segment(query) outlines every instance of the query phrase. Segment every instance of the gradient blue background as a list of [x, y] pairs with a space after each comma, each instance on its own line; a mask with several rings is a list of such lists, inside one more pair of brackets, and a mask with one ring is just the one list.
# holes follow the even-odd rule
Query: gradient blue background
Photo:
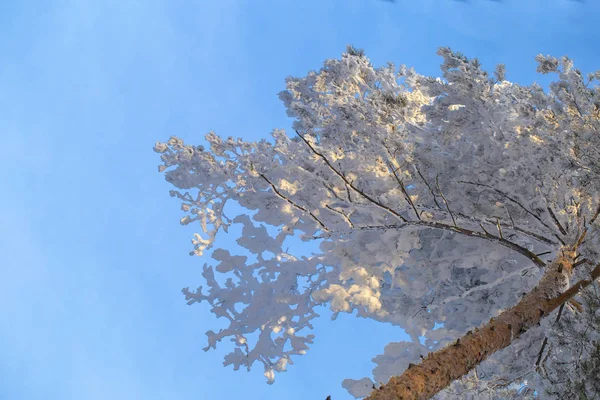
[[325, 309], [316, 325], [317, 340], [306, 356], [297, 358], [287, 373], [278, 374], [274, 386], [266, 386], [261, 365], [249, 373], [221, 367], [228, 343], [216, 351], [204, 352], [206, 330], [221, 327], [206, 305], [187, 307], [180, 288], [200, 286], [202, 259], [188, 255], [195, 226], [180, 227], [179, 201], [168, 197], [169, 186], [157, 171], [159, 156], [151, 150], [155, 141], [174, 135], [199, 144], [207, 131], [254, 140], [268, 136], [273, 128], [288, 128], [291, 124], [277, 96], [287, 75], [302, 76], [328, 58], [339, 57], [348, 43], [363, 48], [377, 67], [388, 61], [415, 66], [420, 73], [438, 75], [440, 59], [435, 54], [437, 47], [447, 45], [479, 60], [491, 71], [497, 62], [507, 63], [507, 79], [521, 83], [548, 82], [535, 72], [535, 54], [569, 55], [585, 73], [600, 68], [600, 3], [563, 0], [508, 0], [502, 1], [398, 0], [395, 4], [376, 0], [241, 1], [178, 0], [32, 1], [0, 1], [0, 143], [2, 147], [0, 225], [0, 399], [324, 399], [330, 393], [334, 400], [351, 398], [340, 385], [343, 378], [371, 376], [372, 360], [389, 341], [406, 339], [399, 329], [343, 315], [333, 323]]

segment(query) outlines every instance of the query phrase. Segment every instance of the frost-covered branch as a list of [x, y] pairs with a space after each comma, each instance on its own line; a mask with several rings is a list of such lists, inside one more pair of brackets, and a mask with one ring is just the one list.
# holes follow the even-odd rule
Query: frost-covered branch
[[309, 214], [319, 225], [325, 232], [330, 230], [311, 212], [305, 208], [297, 204], [287, 197], [282, 194], [277, 188], [263, 173], [259, 175], [270, 185], [272, 189], [277, 195], [279, 197], [290, 204], [295, 208], [300, 210], [305, 213]]
[[331, 171], [341, 178], [346, 185], [357, 193], [364, 198], [378, 207], [385, 210], [399, 219], [405, 222], [407, 221], [404, 217], [389, 207], [375, 199], [353, 185], [353, 182], [349, 181], [343, 173], [337, 170], [323, 154], [317, 151], [313, 145], [302, 135], [296, 130], [296, 133], [310, 149], [314, 154], [318, 156], [324, 161]]
[[517, 244], [498, 236], [489, 233], [484, 229], [483, 233], [459, 227], [455, 225], [450, 225], [438, 222], [420, 221], [406, 221], [405, 223], [393, 225], [377, 226], [363, 226], [358, 228], [362, 230], [379, 230], [400, 229], [407, 226], [417, 226], [430, 228], [450, 231], [472, 237], [484, 239], [497, 243], [525, 256], [531, 260], [535, 264], [540, 267], [543, 267], [547, 264], [541, 260], [536, 254]]
[[496, 188], [492, 187], [489, 185], [480, 183], [465, 181], [458, 181], [461, 183], [484, 187], [493, 191], [497, 193], [504, 198], [519, 206], [522, 209], [528, 214], [534, 218], [547, 229], [551, 230], [547, 224], [542, 221], [540, 217], [529, 210], [524, 206], [517, 200], [508, 195], [501, 191]]

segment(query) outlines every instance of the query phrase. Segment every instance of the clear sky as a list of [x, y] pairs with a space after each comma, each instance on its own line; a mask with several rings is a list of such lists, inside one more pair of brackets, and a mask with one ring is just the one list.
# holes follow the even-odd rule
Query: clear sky
[[157, 171], [159, 156], [151, 150], [155, 141], [174, 135], [199, 144], [207, 131], [252, 140], [267, 137], [273, 128], [286, 128], [292, 125], [277, 97], [287, 75], [302, 76], [328, 58], [339, 57], [348, 43], [363, 48], [377, 67], [388, 61], [413, 66], [421, 73], [438, 76], [440, 58], [435, 55], [438, 46], [449, 46], [479, 60], [491, 71], [499, 61], [507, 64], [507, 79], [521, 83], [545, 82], [535, 71], [535, 54], [569, 55], [585, 73], [600, 68], [600, 2], [559, 0], [468, 0], [399, 0], [395, 3], [373, 0], [212, 0], [80, 0], [28, 1], [0, 0], [0, 143], [4, 146], [0, 206], [0, 399], [14, 400], [161, 399], [324, 399], [330, 393], [334, 400], [351, 398], [340, 385], [342, 379], [371, 376], [372, 360], [389, 341], [406, 339], [398, 329], [344, 315], [333, 323], [325, 309], [316, 324], [316, 343], [270, 386], [265, 383], [261, 364], [249, 373], [221, 366], [229, 344], [207, 353], [205, 331], [223, 326], [204, 305], [187, 306], [179, 290], [202, 285], [201, 268], [208, 258], [189, 257], [191, 234], [200, 228], [179, 226], [179, 203], [168, 195], [169, 186]]

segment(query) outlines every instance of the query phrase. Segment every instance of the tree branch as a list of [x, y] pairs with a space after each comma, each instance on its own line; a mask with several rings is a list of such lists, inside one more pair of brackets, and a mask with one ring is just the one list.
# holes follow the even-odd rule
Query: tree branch
[[548, 205], [547, 209], [556, 226], [558, 227], [562, 235], [566, 235], [567, 233], [558, 220], [551, 208]]
[[392, 172], [404, 195], [406, 200], [413, 209], [418, 219], [421, 220], [421, 217], [414, 204], [412, 200], [406, 190], [405, 186], [403, 182], [398, 176], [392, 165], [388, 162], [388, 166]]
[[582, 279], [572, 286], [559, 296], [554, 299], [550, 301], [551, 305], [555, 308], [570, 299], [577, 294], [581, 290], [586, 287], [590, 284], [596, 279], [600, 278], [600, 262], [590, 273], [590, 279]]
[[468, 236], [481, 238], [499, 243], [501, 245], [519, 253], [530, 259], [535, 264], [540, 267], [545, 267], [546, 263], [539, 258], [536, 254], [521, 246], [506, 239], [487, 233], [484, 229], [484, 233], [442, 223], [438, 222], [422, 221], [407, 221], [404, 223], [396, 225], [366, 226], [357, 228], [362, 230], [377, 229], [400, 229], [409, 226], [419, 226], [450, 231]]
[[544, 339], [540, 350], [538, 354], [538, 357], [535, 364], [537, 368], [538, 365], [539, 367], [542, 358], [543, 352], [546, 346], [548, 341], [547, 337], [544, 337]]
[[[499, 222], [502, 227], [508, 228], [518, 232], [524, 235], [529, 236], [541, 242], [545, 243], [549, 245], [556, 246], [557, 242], [551, 240], [543, 236], [530, 231], [519, 227], [514, 225], [514, 222], [510, 224], [506, 222], [500, 222], [496, 216], [496, 220], [488, 219], [482, 220], [484, 222], [495, 225]], [[474, 217], [470, 216], [454, 211], [453, 214], [458, 217], [480, 225], [482, 221]], [[417, 209], [426, 210], [433, 212], [440, 212], [444, 213], [447, 211], [441, 210], [435, 210], [428, 207], [417, 206]]]
[[414, 167], [416, 170], [418, 174], [424, 182], [428, 188], [430, 192], [433, 197], [434, 202], [439, 209], [441, 210], [441, 207], [437, 201], [437, 197], [434, 192], [433, 190], [416, 165], [414, 165]]
[[414, 365], [399, 376], [392, 377], [389, 382], [378, 390], [372, 392], [365, 400], [414, 400], [429, 399], [452, 382], [464, 375], [494, 353], [508, 346], [530, 328], [536, 325], [546, 316], [600, 276], [600, 264], [591, 272], [591, 279], [581, 280], [574, 286], [558, 296], [554, 295], [567, 281], [573, 265], [574, 251], [569, 250], [558, 256], [546, 270], [537, 286], [520, 300], [516, 305], [500, 314], [497, 318], [493, 318], [486, 324], [462, 337], [454, 344], [429, 354], [419, 365]]
[[325, 156], [319, 152], [311, 145], [309, 141], [304, 138], [297, 130], [296, 133], [315, 155], [319, 156], [334, 173], [343, 180], [345, 184], [366, 199], [380, 208], [390, 213], [395, 216], [399, 219], [406, 223], [407, 219], [389, 207], [385, 205], [374, 199], [356, 187], [339, 171], [333, 167], [333, 166]]
[[517, 200], [509, 196], [500, 190], [489, 185], [484, 184], [480, 183], [467, 181], [463, 181], [459, 180], [458, 183], [464, 183], [484, 187], [493, 191], [497, 193], [503, 197], [514, 203], [524, 210], [527, 213], [536, 219], [540, 223], [545, 227], [551, 231], [553, 231], [548, 225], [541, 220], [541, 218], [529, 210], [524, 206]]
[[347, 223], [351, 228], [354, 228], [354, 225], [350, 219], [346, 214], [341, 211], [335, 209], [326, 204], [325, 207], [333, 212], [334, 212], [342, 216]]
[[301, 206], [292, 201], [291, 199], [283, 195], [277, 188], [263, 173], [259, 175], [269, 184], [273, 191], [276, 195], [290, 204], [297, 209], [305, 213], [310, 215], [314, 221], [315, 221], [320, 225], [322, 229], [326, 231], [330, 231], [315, 215], [304, 207]]
[[436, 186], [445, 204], [447, 210], [450, 215], [452, 220], [455, 227], [457, 227], [456, 221], [449, 207], [448, 202], [440, 188], [438, 180], [438, 176], [436, 176]]

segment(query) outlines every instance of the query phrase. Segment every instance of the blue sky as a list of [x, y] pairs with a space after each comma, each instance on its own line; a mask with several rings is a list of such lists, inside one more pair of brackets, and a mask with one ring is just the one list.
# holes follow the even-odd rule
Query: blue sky
[[235, 1], [183, 0], [29, 1], [4, 0], [0, 5], [0, 132], [4, 161], [0, 173], [4, 196], [0, 197], [0, 399], [287, 399], [351, 398], [341, 387], [342, 378], [371, 376], [371, 358], [382, 352], [386, 342], [405, 339], [398, 329], [343, 315], [332, 323], [325, 309], [316, 324], [316, 343], [270, 386], [265, 383], [261, 365], [249, 373], [221, 366], [226, 347], [205, 353], [205, 331], [221, 326], [205, 305], [188, 307], [179, 290], [202, 284], [201, 267], [207, 260], [189, 256], [193, 227], [179, 226], [179, 203], [168, 196], [169, 186], [157, 171], [158, 155], [152, 151], [154, 142], [175, 135], [198, 144], [209, 130], [250, 140], [267, 137], [273, 128], [286, 128], [292, 125], [277, 97], [287, 75], [302, 76], [328, 58], [338, 57], [348, 43], [363, 48], [376, 66], [389, 61], [413, 66], [421, 73], [438, 76], [437, 46], [449, 46], [479, 60], [490, 70], [499, 62], [507, 63], [507, 79], [521, 83], [546, 82], [535, 71], [535, 54], [569, 55], [585, 73], [600, 68], [599, 2], [559, 0], [502, 1], [399, 0], [394, 4], [377, 0]]

